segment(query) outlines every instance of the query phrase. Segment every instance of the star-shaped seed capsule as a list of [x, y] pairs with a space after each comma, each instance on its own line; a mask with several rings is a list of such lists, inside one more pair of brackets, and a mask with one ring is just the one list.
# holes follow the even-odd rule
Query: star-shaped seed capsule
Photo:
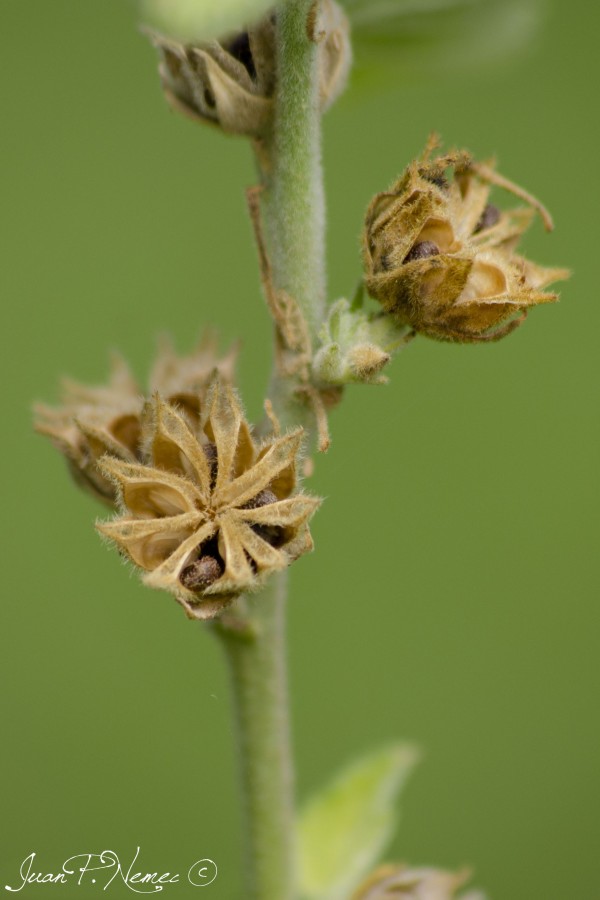
[[[115, 505], [115, 485], [98, 470], [97, 462], [106, 454], [131, 462], [142, 461], [142, 427], [141, 416], [144, 403], [143, 392], [124, 359], [114, 355], [108, 384], [92, 387], [64, 378], [62, 385], [62, 405], [58, 407], [37, 404], [35, 426], [37, 431], [48, 436], [64, 456], [77, 483], [110, 506]], [[232, 347], [224, 357], [218, 357], [217, 336], [207, 329], [193, 353], [183, 356], [177, 355], [169, 338], [163, 338], [148, 381], [150, 394], [156, 391], [177, 407], [194, 424], [199, 421], [201, 400], [205, 394], [212, 375], [216, 368], [225, 380], [233, 382], [238, 347]]]
[[296, 463], [303, 434], [300, 428], [283, 435], [273, 435], [259, 446], [254, 442], [234, 389], [217, 376], [210, 387], [197, 428], [176, 409], [157, 395], [146, 406], [143, 425], [144, 463], [130, 463], [107, 455], [100, 463], [101, 471], [117, 488], [122, 514], [114, 520], [97, 524], [100, 532], [109, 539], [142, 571], [144, 584], [171, 592], [191, 618], [203, 619], [215, 616], [243, 592], [255, 589], [269, 573], [282, 569], [313, 546], [307, 522], [321, 501], [317, 498], [296, 492]]
[[[497, 173], [492, 164], [476, 162], [465, 150], [430, 159], [435, 143], [431, 140], [422, 157], [412, 163], [390, 190], [376, 195], [367, 212], [363, 242], [367, 291], [401, 323], [410, 326], [414, 331], [436, 339], [460, 342], [478, 342], [498, 340], [520, 325], [531, 307], [557, 300], [558, 294], [543, 290], [551, 283], [568, 277], [568, 270], [542, 267], [515, 253], [520, 236], [529, 226], [536, 211], [540, 214], [548, 231], [553, 227], [550, 215], [535, 198]], [[524, 206], [504, 212], [488, 201], [492, 184], [501, 187], [524, 201]]]

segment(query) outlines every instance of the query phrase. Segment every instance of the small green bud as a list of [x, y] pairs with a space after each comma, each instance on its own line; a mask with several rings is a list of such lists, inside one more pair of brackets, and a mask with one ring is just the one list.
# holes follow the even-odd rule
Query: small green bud
[[378, 312], [372, 313], [350, 305], [346, 299], [340, 299], [332, 307], [327, 321], [320, 334], [321, 346], [313, 360], [313, 370], [318, 381], [327, 384], [343, 385], [349, 383], [364, 383], [379, 384], [387, 382], [387, 378], [381, 374], [384, 367], [390, 361], [392, 352], [406, 343], [411, 331], [407, 328], [398, 324], [396, 320]]

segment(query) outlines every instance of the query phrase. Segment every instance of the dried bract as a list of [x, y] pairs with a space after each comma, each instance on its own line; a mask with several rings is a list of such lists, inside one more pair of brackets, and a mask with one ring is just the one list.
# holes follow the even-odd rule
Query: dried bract
[[[141, 389], [124, 359], [114, 355], [108, 384], [101, 386], [88, 386], [66, 379], [62, 383], [62, 405], [56, 408], [38, 404], [35, 409], [35, 429], [49, 437], [66, 459], [76, 482], [113, 507], [116, 497], [114, 483], [103, 475], [96, 464], [106, 453], [128, 462], [143, 460], [143, 445], [141, 417], [144, 401]], [[171, 403], [177, 406], [192, 423], [199, 423], [201, 402], [215, 368], [229, 382], [233, 381], [238, 347], [232, 347], [224, 357], [219, 358], [216, 335], [211, 331], [206, 331], [192, 355], [178, 356], [167, 338], [163, 339], [149, 379], [149, 393], [157, 391]]]
[[[269, 130], [273, 113], [276, 84], [275, 40], [276, 14], [272, 13], [246, 31], [223, 39], [196, 45], [187, 45], [155, 32], [147, 32], [160, 54], [159, 72], [165, 96], [172, 107], [195, 120], [211, 123], [230, 133], [259, 137]], [[320, 101], [322, 110], [327, 109], [345, 88], [351, 61], [348, 19], [335, 0], [323, 0], [314, 28], [320, 71]]]
[[[456, 342], [477, 342], [497, 340], [515, 329], [524, 319], [530, 306], [556, 301], [559, 295], [542, 290], [551, 283], [569, 276], [568, 270], [540, 267], [514, 252], [520, 238], [538, 210], [548, 231], [553, 222], [543, 206], [533, 197], [495, 172], [493, 164], [478, 163], [464, 150], [430, 159], [434, 145], [431, 141], [423, 156], [412, 163], [390, 190], [375, 196], [367, 212], [363, 242], [363, 254], [366, 271], [365, 282], [368, 292], [401, 322], [429, 337]], [[503, 212], [488, 201], [492, 184], [502, 187], [524, 201], [524, 206]]]
[[116, 485], [122, 514], [112, 521], [98, 524], [99, 531], [113, 542], [143, 573], [143, 583], [171, 592], [191, 618], [205, 619], [215, 616], [239, 594], [256, 588], [268, 574], [283, 568], [313, 547], [307, 522], [321, 501], [296, 491], [296, 464], [303, 433], [301, 428], [281, 436], [274, 435], [258, 446], [254, 441], [234, 390], [217, 376], [210, 387], [197, 427], [157, 394], [146, 406], [143, 427], [144, 463], [132, 463], [106, 455], [99, 466], [104, 476]]
[[485, 900], [479, 892], [458, 895], [457, 892], [469, 878], [469, 872], [452, 873], [431, 868], [412, 868], [401, 865], [386, 865], [375, 871], [353, 896], [351, 900]]

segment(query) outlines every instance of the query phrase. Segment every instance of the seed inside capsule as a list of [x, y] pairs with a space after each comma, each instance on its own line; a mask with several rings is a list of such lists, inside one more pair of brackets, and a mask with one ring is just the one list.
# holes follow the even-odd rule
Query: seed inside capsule
[[488, 229], [495, 225], [499, 220], [501, 214], [499, 208], [492, 204], [487, 204], [484, 209], [480, 218], [476, 225], [473, 233], [476, 234]]
[[[284, 529], [280, 526], [261, 523], [251, 525], [252, 530], [271, 546], [278, 547], [284, 542]], [[276, 502], [279, 500], [272, 490], [266, 489], [261, 491], [252, 499], [242, 506], [243, 509], [256, 509]]]
[[180, 583], [186, 588], [191, 591], [198, 592], [204, 590], [216, 581], [223, 573], [223, 568], [220, 562], [214, 556], [206, 555], [198, 559], [194, 562], [183, 569], [179, 577]]
[[251, 510], [254, 509], [277, 502], [278, 498], [271, 490], [266, 489], [261, 491], [254, 497], [240, 508]]
[[440, 249], [433, 241], [425, 240], [414, 245], [404, 259], [404, 263], [426, 258], [440, 254]]
[[211, 488], [214, 488], [218, 470], [218, 455], [216, 446], [213, 442], [209, 442], [203, 445], [203, 451], [210, 468]]

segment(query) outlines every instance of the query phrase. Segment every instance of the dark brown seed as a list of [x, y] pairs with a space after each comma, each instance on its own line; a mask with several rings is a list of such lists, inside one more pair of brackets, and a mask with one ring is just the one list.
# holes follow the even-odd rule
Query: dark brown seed
[[261, 491], [253, 498], [246, 503], [241, 508], [250, 510], [255, 509], [277, 502], [278, 498], [272, 491], [268, 489]]
[[473, 233], [476, 234], [488, 229], [495, 225], [499, 220], [501, 215], [500, 211], [495, 205], [487, 204], [484, 209], [480, 218], [475, 228]]
[[415, 244], [404, 259], [404, 263], [426, 258], [440, 254], [440, 249], [434, 242], [426, 240]]
[[203, 450], [210, 468], [211, 484], [211, 488], [213, 488], [215, 484], [218, 470], [218, 453], [215, 443], [209, 442], [203, 445]]
[[[274, 547], [282, 546], [284, 532], [282, 527], [274, 525], [258, 524], [254, 524], [250, 526], [261, 538]], [[251, 510], [278, 502], [278, 498], [271, 490], [266, 489], [261, 491], [253, 498], [240, 508]]]
[[199, 592], [205, 589], [215, 582], [223, 574], [223, 568], [220, 562], [216, 558], [207, 555], [198, 559], [194, 562], [183, 569], [179, 577], [180, 583], [187, 589], [195, 592]]

